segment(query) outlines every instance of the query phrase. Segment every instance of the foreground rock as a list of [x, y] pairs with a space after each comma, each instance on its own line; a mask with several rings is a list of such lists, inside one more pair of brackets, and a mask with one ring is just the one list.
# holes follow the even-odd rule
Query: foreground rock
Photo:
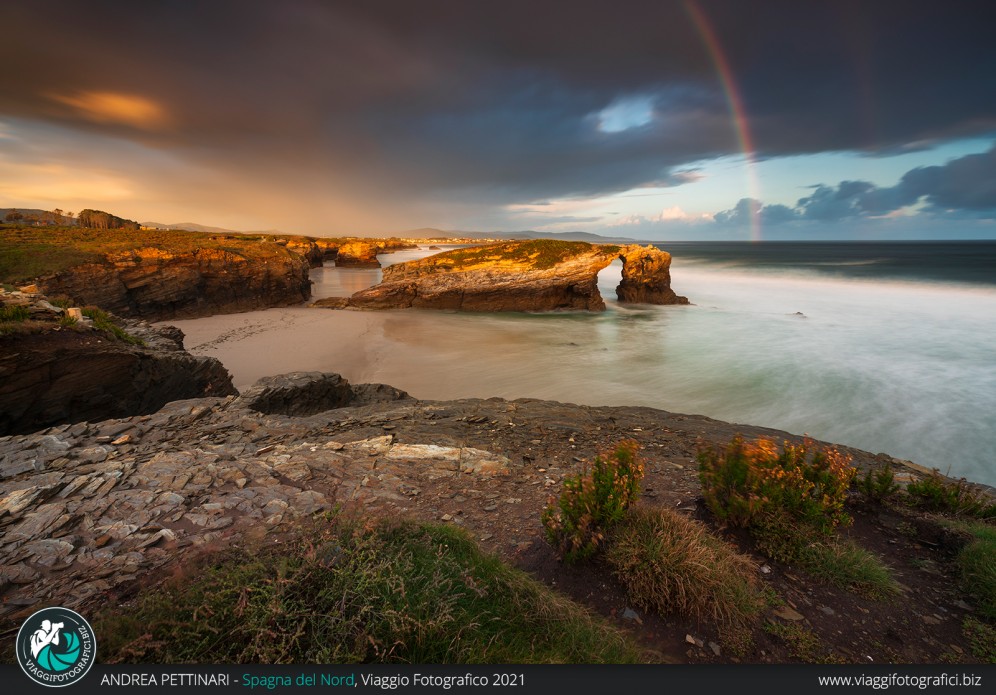
[[687, 299], [676, 295], [670, 288], [670, 255], [653, 247], [593, 245], [582, 242], [535, 240], [451, 251], [415, 261], [393, 265], [385, 269], [382, 283], [352, 295], [348, 303], [352, 308], [367, 309], [415, 308], [489, 312], [516, 311], [605, 310], [605, 305], [597, 286], [597, 273], [618, 257], [624, 263], [624, 279], [619, 290], [620, 301], [660, 304], [688, 304]]
[[[736, 433], [799, 439], [785, 433], [644, 408], [580, 406], [539, 400], [468, 399], [442, 402], [420, 401], [383, 385], [351, 385], [337, 375], [299, 373], [265, 380], [239, 398], [208, 398], [175, 402], [150, 415], [56, 427], [30, 435], [0, 438], [0, 618], [13, 626], [42, 605], [67, 605], [90, 613], [136, 591], [146, 590], [188, 565], [193, 554], [237, 544], [278, 541], [317, 513], [340, 507], [364, 517], [405, 517], [464, 526], [486, 548], [524, 566], [559, 567], [543, 538], [541, 511], [566, 478], [624, 437], [637, 440], [646, 465], [642, 502], [697, 515], [700, 491], [694, 459], [696, 441], [725, 442]], [[821, 613], [816, 606], [835, 606], [827, 639], [838, 634], [849, 645], [860, 629], [867, 636], [849, 658], [858, 661], [895, 659], [893, 649], [903, 649], [901, 658], [932, 662], [952, 642], [968, 653], [964, 639], [938, 633], [945, 625], [924, 627], [903, 645], [887, 640], [907, 613], [929, 604], [955, 626], [969, 609], [956, 603], [948, 577], [937, 578], [938, 589], [918, 587], [897, 604], [881, 604], [840, 596], [773, 562], [765, 565], [766, 580], [809, 621]], [[700, 641], [718, 639], [707, 622], [666, 624], [642, 613], [646, 630], [675, 632], [679, 655], [685, 653], [684, 635], [693, 630]], [[588, 601], [597, 606], [612, 589], [598, 576], [576, 568], [556, 575], [558, 589], [566, 590], [572, 576], [595, 596]], [[314, 408], [331, 407], [302, 417], [274, 413], [298, 394]], [[882, 457], [848, 449], [862, 466], [881, 464]], [[901, 553], [919, 554], [910, 538], [887, 559], [899, 563]], [[764, 641], [748, 660], [770, 660], [772, 645]], [[889, 458], [904, 480], [921, 473]], [[702, 650], [686, 658], [693, 661], [712, 660], [719, 654]], [[626, 619], [626, 602], [605, 606]], [[878, 640], [892, 646], [871, 647]]]
[[20, 306], [30, 311], [30, 318], [16, 324], [7, 324], [8, 331], [0, 336], [0, 435], [33, 431], [55, 424], [154, 412], [170, 401], [203, 396], [223, 396], [237, 393], [226, 369], [214, 358], [192, 356], [183, 349], [183, 333], [172, 327], [160, 329], [138, 322], [121, 322], [125, 340], [83, 318], [71, 326], [59, 324], [65, 311], [48, 303], [43, 296], [18, 293], [0, 293], [0, 303], [7, 307]]
[[368, 384], [352, 386], [338, 374], [314, 372], [294, 372], [287, 374], [261, 379], [239, 396], [239, 401], [246, 407], [261, 413], [304, 416], [352, 405], [360, 405], [373, 402], [409, 399], [408, 393], [389, 386], [378, 384]]

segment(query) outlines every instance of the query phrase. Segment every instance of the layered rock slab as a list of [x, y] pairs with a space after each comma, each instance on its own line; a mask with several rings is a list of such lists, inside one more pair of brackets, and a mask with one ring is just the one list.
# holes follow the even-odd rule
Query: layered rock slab
[[348, 307], [362, 309], [415, 308], [491, 312], [516, 311], [602, 311], [606, 306], [597, 287], [598, 273], [618, 257], [624, 262], [624, 278], [619, 300], [658, 304], [680, 304], [688, 302], [670, 289], [670, 255], [653, 247], [596, 245], [552, 240], [521, 241], [452, 251], [386, 268], [381, 283], [352, 295]]

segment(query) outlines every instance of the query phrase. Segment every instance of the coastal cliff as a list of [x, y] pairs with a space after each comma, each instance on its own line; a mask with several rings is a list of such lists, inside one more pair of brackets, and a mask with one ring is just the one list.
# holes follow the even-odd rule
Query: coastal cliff
[[122, 321], [97, 309], [89, 309], [78, 319], [73, 320], [65, 310], [51, 304], [41, 295], [0, 292], [0, 303], [6, 316], [16, 319], [0, 322], [0, 435], [29, 432], [51, 425], [155, 412], [169, 401], [206, 396], [223, 396], [237, 393], [226, 369], [214, 358], [196, 357], [183, 350], [183, 333], [174, 327], [155, 328], [143, 322]]
[[384, 270], [383, 282], [350, 296], [347, 306], [363, 309], [416, 308], [489, 312], [512, 311], [605, 310], [605, 305], [597, 286], [598, 273], [617, 258], [623, 261], [623, 281], [618, 292], [620, 301], [659, 304], [688, 304], [687, 299], [676, 295], [670, 288], [670, 255], [653, 247], [597, 245], [580, 242], [535, 240], [522, 242], [512, 242], [446, 252], [423, 259], [392, 265]]
[[326, 261], [334, 261], [337, 267], [366, 268], [377, 268], [381, 267], [376, 255], [408, 249], [417, 248], [417, 244], [409, 240], [391, 239], [329, 238], [303, 237], [282, 237], [275, 237], [275, 242], [306, 258], [311, 267], [321, 267]]
[[37, 279], [35, 284], [47, 295], [70, 297], [76, 304], [95, 305], [123, 316], [160, 320], [187, 318], [296, 304], [310, 298], [309, 264], [306, 258], [275, 243], [253, 242], [230, 247], [200, 248], [180, 250], [146, 247], [106, 255], [98, 261], [83, 264]]

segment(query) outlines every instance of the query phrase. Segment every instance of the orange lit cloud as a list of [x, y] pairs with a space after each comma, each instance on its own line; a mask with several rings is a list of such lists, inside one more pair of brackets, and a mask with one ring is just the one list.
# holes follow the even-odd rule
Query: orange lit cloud
[[122, 124], [145, 130], [159, 130], [169, 125], [170, 119], [164, 108], [156, 102], [141, 96], [101, 91], [84, 91], [73, 95], [63, 94], [52, 94], [46, 95], [52, 100], [71, 107], [80, 115], [93, 122]]
[[125, 200], [132, 196], [132, 188], [127, 181], [108, 173], [80, 170], [56, 164], [39, 165], [17, 164], [0, 161], [0, 198], [9, 200], [12, 204], [38, 203], [56, 203], [63, 207], [68, 203], [83, 205]]

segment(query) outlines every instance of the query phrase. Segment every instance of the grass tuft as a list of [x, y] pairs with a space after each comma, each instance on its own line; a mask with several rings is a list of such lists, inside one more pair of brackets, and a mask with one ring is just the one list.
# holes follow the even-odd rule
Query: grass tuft
[[231, 551], [212, 565], [146, 596], [133, 608], [106, 611], [94, 621], [105, 659], [114, 662], [178, 663], [346, 663], [369, 662], [424, 663], [631, 663], [640, 661], [640, 651], [621, 633], [576, 604], [479, 549], [466, 532], [456, 527], [387, 521], [363, 528], [332, 518], [326, 527], [274, 549]]
[[876, 555], [850, 541], [815, 542], [801, 549], [796, 563], [810, 574], [829, 583], [855, 592], [872, 599], [886, 599], [899, 594], [899, 586], [893, 578], [889, 569]]
[[8, 305], [4, 306], [0, 306], [0, 322], [10, 322], [10, 323], [27, 321], [30, 317], [30, 312], [27, 307], [19, 305]]
[[837, 664], [846, 663], [839, 656], [830, 652], [817, 635], [810, 630], [798, 624], [769, 623], [764, 626], [765, 631], [783, 641], [786, 645], [792, 657], [807, 663], [830, 664]]
[[959, 569], [961, 584], [964, 590], [974, 596], [978, 602], [978, 608], [980, 613], [991, 620], [996, 620], [996, 527], [982, 522], [966, 523], [955, 523], [953, 526], [968, 532], [974, 539], [959, 551], [956, 560]]
[[971, 647], [973, 655], [984, 663], [996, 664], [996, 627], [978, 620], [968, 615], [963, 622], [963, 632]]
[[755, 563], [709, 532], [703, 524], [665, 508], [635, 508], [612, 531], [605, 555], [607, 561], [635, 604], [647, 610], [654, 610], [663, 615], [673, 612], [698, 618], [708, 618], [725, 625], [741, 626], [749, 622], [759, 613], [763, 605]]
[[87, 307], [81, 310], [83, 315], [91, 319], [95, 328], [104, 332], [119, 340], [129, 344], [141, 346], [145, 345], [144, 341], [129, 334], [116, 324], [110, 314], [96, 307]]

